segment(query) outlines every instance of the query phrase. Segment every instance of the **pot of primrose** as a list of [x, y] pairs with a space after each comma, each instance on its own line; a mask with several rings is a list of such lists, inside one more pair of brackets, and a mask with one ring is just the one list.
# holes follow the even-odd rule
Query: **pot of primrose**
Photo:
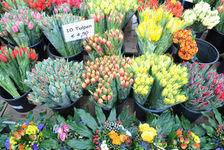
[[78, 36], [74, 35], [76, 33], [70, 33], [72, 34], [68, 37], [70, 38], [62, 36], [64, 35], [63, 30], [61, 30], [63, 25], [76, 22], [81, 21], [81, 17], [74, 16], [71, 14], [62, 14], [64, 15], [59, 14], [55, 14], [51, 16], [47, 16], [39, 22], [39, 25], [43, 32], [46, 37], [50, 43], [48, 45], [47, 50], [50, 56], [55, 59], [58, 58], [64, 58], [69, 60], [82, 61], [83, 59], [83, 48], [82, 44], [83, 40], [82, 39], [76, 40], [73, 38]]
[[[128, 101], [129, 96], [132, 84], [133, 84], [133, 73], [131, 73], [131, 61], [129, 57], [125, 58], [121, 58], [118, 56], [105, 56], [103, 57], [99, 57], [92, 61], [87, 61], [82, 77], [83, 78], [83, 82], [82, 87], [86, 90], [88, 90], [90, 94], [91, 92], [90, 100], [97, 106], [101, 107], [106, 115], [109, 115], [112, 108], [115, 106], [116, 110], [118, 116], [119, 114], [123, 108], [123, 107]], [[94, 73], [90, 75], [89, 72], [93, 72]], [[119, 59], [120, 63], [117, 63]], [[101, 65], [101, 67], [98, 66]]]
[[[135, 102], [135, 109], [137, 118], [141, 121], [145, 121], [147, 117], [147, 114], [152, 113], [160, 115], [162, 112], [167, 111], [170, 107], [186, 100], [186, 96], [182, 93], [182, 88], [186, 83], [187, 79], [186, 74], [187, 76], [186, 70], [184, 67], [175, 64], [169, 56], [152, 54], [150, 53], [134, 59], [132, 62], [132, 66], [134, 73], [134, 78], [135, 82], [133, 86], [133, 95]], [[179, 78], [167, 78], [166, 75], [172, 75], [170, 74], [175, 74], [175, 76], [179, 76]], [[176, 89], [171, 92], [169, 92], [169, 89]], [[170, 64], [168, 65], [162, 65], [164, 64]], [[163, 61], [163, 63], [160, 62]]]
[[65, 118], [69, 115], [73, 115], [73, 109], [77, 104], [78, 100], [82, 97], [83, 92], [81, 85], [81, 74], [83, 67], [82, 62], [78, 63], [78, 62], [69, 61], [64, 59], [59, 59], [53, 60], [49, 58], [35, 65], [35, 68], [28, 75], [28, 79], [24, 81], [27, 85], [33, 89], [29, 96], [30, 101], [37, 105], [42, 105], [50, 108], [54, 111], [57, 112]]
[[188, 62], [183, 64], [188, 70], [188, 82], [185, 89], [185, 92], [188, 96], [188, 100], [182, 104], [179, 105], [175, 108], [178, 115], [182, 115], [183, 114], [186, 118], [192, 122], [193, 122], [203, 114], [201, 113], [206, 113], [210, 112], [213, 108], [217, 108], [223, 105], [224, 99], [221, 95], [224, 94], [224, 91], [222, 90], [224, 87], [223, 83], [224, 79], [224, 75], [222, 74], [217, 74], [215, 70], [209, 69], [210, 68], [208, 64], [199, 64], [196, 62], [192, 64]]
[[[27, 72], [31, 71], [33, 67], [37, 60], [37, 56], [34, 50], [28, 48], [24, 46], [25, 47], [18, 47], [14, 49], [9, 48], [5, 47], [1, 47], [0, 51], [1, 51], [2, 55], [0, 57], [0, 71], [1, 69], [0, 76], [0, 98], [4, 100], [14, 109], [19, 112], [27, 112], [31, 110], [36, 106], [34, 105], [29, 103], [27, 99], [27, 96], [31, 89], [23, 83], [26, 78], [26, 72]], [[26, 50], [25, 52], [23, 51]]]
[[[35, 49], [35, 50], [38, 55], [38, 60], [42, 60], [47, 57], [46, 53], [44, 50], [44, 38], [39, 26], [38, 27], [38, 22], [42, 17], [43, 15], [38, 12], [32, 11], [31, 9], [29, 10], [24, 10], [26, 11], [20, 10], [13, 12], [5, 13], [3, 18], [0, 20], [0, 24], [1, 28], [0, 27], [0, 32], [5, 34], [1, 34], [1, 37], [7, 41], [10, 48], [11, 46], [14, 50], [15, 46], [21, 45], [25, 45], [31, 48]], [[19, 28], [17, 25], [19, 21]], [[11, 30], [6, 30], [9, 29]]]

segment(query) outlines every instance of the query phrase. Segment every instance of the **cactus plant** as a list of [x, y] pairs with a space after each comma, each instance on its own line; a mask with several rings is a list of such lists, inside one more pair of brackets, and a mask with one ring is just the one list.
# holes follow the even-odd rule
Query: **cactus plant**
[[37, 63], [33, 69], [32, 68], [32, 72], [27, 73], [28, 78], [24, 81], [28, 86], [32, 88], [33, 91], [28, 95], [28, 100], [32, 101], [34, 104], [39, 105], [43, 105], [47, 107], [62, 107], [70, 104], [77, 101], [82, 95], [81, 78], [80, 79], [82, 72], [83, 68], [83, 64], [81, 61], [80, 63], [76, 62], [69, 62], [64, 59], [59, 59], [53, 60], [49, 58], [47, 59], [46, 59], [42, 62]]

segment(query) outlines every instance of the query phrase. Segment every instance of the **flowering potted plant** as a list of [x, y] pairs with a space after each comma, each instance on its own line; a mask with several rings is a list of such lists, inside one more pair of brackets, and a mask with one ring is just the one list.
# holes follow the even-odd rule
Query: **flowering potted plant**
[[143, 18], [136, 31], [138, 38], [138, 42], [139, 50], [137, 50], [141, 53], [144, 53], [148, 51], [151, 52], [158, 54], [164, 54], [167, 50], [172, 44], [173, 34], [174, 33], [180, 29], [183, 28], [188, 25], [182, 20], [178, 18], [173, 17], [173, 14], [165, 11], [164, 8], [160, 8], [156, 10], [150, 9], [148, 8], [140, 14], [140, 18]]
[[112, 29], [108, 31], [107, 31], [101, 36], [97, 34], [96, 34], [92, 37], [87, 38], [83, 43], [84, 48], [85, 48], [89, 55], [92, 60], [93, 60], [97, 57], [101, 57], [105, 55], [109, 56], [114, 55], [122, 56], [121, 55], [121, 53], [124, 54], [124, 47], [122, 47], [123, 43], [123, 34], [121, 30], [117, 29]]
[[159, 55], [147, 53], [147, 54], [140, 56], [142, 57], [135, 58], [132, 62], [132, 68], [134, 72], [135, 82], [133, 86], [135, 102], [140, 108], [146, 112], [150, 112], [160, 114], [168, 108], [177, 104], [183, 102], [187, 100], [187, 96], [185, 94], [183, 90], [183, 86], [187, 84], [188, 80], [187, 78], [188, 74], [187, 72], [187, 68], [173, 63], [170, 57], [163, 55]]
[[190, 121], [194, 121], [202, 114], [200, 113], [204, 111], [205, 113], [211, 111], [211, 109], [219, 107], [224, 103], [224, 94], [223, 90], [224, 86], [223, 87], [224, 75], [222, 74], [218, 74], [214, 71], [213, 70], [209, 70], [209, 65], [201, 64], [203, 65], [201, 65], [196, 62], [192, 64], [191, 65], [189, 62], [182, 64], [188, 68], [188, 79], [189, 81], [185, 88], [186, 94], [188, 95], [188, 99], [185, 103], [180, 105], [181, 106], [180, 110], [186, 118], [187, 117]]
[[210, 117], [206, 114], [202, 114], [208, 119], [209, 123], [209, 125], [204, 124], [204, 123], [201, 125], [204, 130], [205, 130], [206, 138], [206, 145], [205, 143], [204, 147], [210, 147], [208, 148], [213, 149], [220, 150], [224, 148], [224, 125], [223, 127], [224, 121], [224, 117], [219, 113], [217, 109], [214, 109], [213, 111], [215, 115], [215, 119], [214, 119]]
[[20, 112], [25, 112], [30, 110], [34, 108], [34, 105], [29, 104], [26, 98], [27, 95], [30, 91], [29, 87], [26, 86], [23, 82], [26, 78], [26, 72], [31, 70], [36, 62], [37, 58], [37, 56], [35, 52], [35, 50], [27, 48], [26, 46], [22, 47], [16, 47], [13, 49], [1, 46], [0, 51], [0, 84], [1, 90], [0, 95], [2, 99], [6, 101], [16, 110]]
[[41, 143], [43, 138], [42, 131], [44, 124], [40, 123], [39, 125], [34, 123], [35, 122], [27, 122], [29, 123], [21, 124], [17, 124], [14, 129], [10, 132], [10, 137], [6, 142], [5, 144], [7, 149], [27, 149], [38, 150], [39, 148], [40, 143]]
[[131, 69], [131, 59], [127, 57], [128, 58], [121, 58], [117, 56], [103, 56], [105, 57], [96, 58], [95, 61], [91, 61], [93, 62], [88, 61], [83, 74], [82, 75], [83, 82], [82, 85], [83, 88], [88, 90], [91, 94], [91, 96], [90, 100], [96, 104], [97, 105], [105, 109], [106, 110], [110, 110], [114, 105], [114, 104], [118, 105], [123, 103], [126, 102], [131, 89], [131, 85], [133, 84], [133, 75]]
[[82, 20], [82, 18], [74, 16], [71, 14], [56, 14], [52, 16], [48, 16], [42, 17], [44, 18], [39, 21], [39, 26], [40, 26], [43, 32], [47, 38], [50, 42], [50, 44], [48, 44], [48, 53], [54, 58], [63, 58], [61, 57], [67, 58], [70, 60], [77, 60], [81, 61], [82, 59], [82, 50], [83, 52], [82, 45], [82, 40], [78, 40], [69, 42], [65, 42], [62, 31], [62, 25], [72, 23], [74, 23]]
[[79, 63], [75, 62], [69, 62], [64, 59], [59, 59], [53, 60], [49, 58], [41, 62], [37, 63], [31, 72], [27, 73], [27, 80], [24, 82], [33, 90], [28, 96], [28, 100], [37, 105], [41, 105], [52, 108], [54, 111], [58, 111], [61, 115], [65, 116], [72, 112], [74, 106], [79, 98], [82, 97], [81, 77], [83, 66], [82, 62]]
[[1, 27], [0, 32], [0, 36], [9, 42], [9, 44], [11, 44], [14, 46], [10, 46], [13, 48], [18, 45], [27, 44], [27, 46], [32, 47], [37, 46], [34, 44], [41, 44], [42, 40], [42, 33], [38, 25], [37, 26], [37, 21], [41, 19], [42, 15], [40, 13], [33, 11], [29, 9], [30, 10], [16, 10], [12, 12], [6, 12], [2, 18], [1, 17], [0, 24]]
[[211, 8], [209, 4], [205, 2], [201, 1], [195, 5], [193, 9], [188, 9], [185, 11], [184, 12], [182, 17], [186, 22], [190, 22], [193, 23], [191, 27], [196, 32], [197, 38], [200, 38], [203, 32], [207, 29], [211, 29], [217, 25], [220, 21], [220, 17], [218, 15], [218, 11], [216, 10], [211, 10]]

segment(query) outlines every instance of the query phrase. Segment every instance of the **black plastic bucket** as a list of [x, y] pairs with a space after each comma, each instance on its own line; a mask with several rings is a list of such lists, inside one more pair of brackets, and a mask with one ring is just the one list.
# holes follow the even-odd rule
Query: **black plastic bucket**
[[219, 59], [219, 53], [217, 49], [210, 43], [204, 40], [198, 39], [196, 37], [197, 48], [198, 46], [198, 51], [196, 55], [197, 59], [198, 57], [198, 62], [201, 64], [208, 64], [212, 65], [218, 61]]
[[147, 117], [147, 114], [151, 114], [151, 113], [159, 115], [168, 110], [169, 109], [164, 109], [154, 110], [147, 108], [138, 103], [134, 96], [134, 95], [133, 93], [133, 98], [135, 102], [134, 106], [134, 110], [136, 113], [136, 117], [138, 120], [143, 122], [146, 121]]
[[189, 2], [185, 0], [183, 0], [182, 5], [186, 11], [186, 9], [190, 9], [193, 8], [195, 4], [191, 2]]
[[54, 112], [58, 112], [59, 114], [65, 118], [67, 118], [69, 115], [74, 116], [74, 107], [77, 107], [80, 99], [80, 97], [77, 101], [70, 104], [66, 106], [62, 107], [55, 107], [51, 108]]
[[[127, 98], [123, 101], [124, 102], [115, 106], [116, 112], [117, 117], [122, 111], [124, 106], [127, 102], [129, 98], [129, 96], [127, 96]], [[110, 113], [112, 109], [111, 107], [111, 109], [103, 108], [102, 109], [106, 117], [109, 117]]]
[[193, 110], [189, 108], [188, 108], [185, 106], [184, 105], [182, 102], [181, 104], [174, 106], [174, 112], [180, 117], [181, 115], [185, 115], [183, 116], [185, 117], [191, 122], [193, 122], [197, 120], [202, 114], [202, 112], [207, 113], [211, 111], [213, 109], [211, 109], [204, 111], [199, 111]]
[[196, 34], [196, 38], [201, 38], [202, 34], [207, 30], [202, 30], [200, 31], [192, 31]]
[[[44, 51], [44, 47], [45, 43], [44, 45], [45, 39], [44, 37], [40, 39], [40, 41], [35, 44], [31, 46], [28, 47], [31, 48], [35, 50], [38, 55], [38, 61], [42, 61], [44, 59], [48, 58], [48, 56], [45, 50]], [[15, 46], [8, 42], [9, 47], [13, 49], [15, 48]]]
[[35, 108], [36, 106], [36, 105], [29, 103], [28, 98], [27, 100], [27, 95], [30, 93], [31, 89], [29, 90], [20, 97], [18, 98], [14, 98], [16, 99], [12, 98], [12, 96], [10, 94], [1, 87], [0, 88], [0, 99], [2, 99], [6, 101], [12, 108], [19, 112], [28, 112]]
[[224, 34], [220, 32], [219, 32], [214, 28], [211, 30], [209, 30], [207, 36], [205, 40], [207, 41], [216, 47], [219, 52], [219, 53], [223, 53], [224, 51]]
[[[174, 46], [172, 45], [167, 49], [166, 53], [168, 53], [172, 56], [174, 53]], [[143, 53], [140, 48], [138, 42], [136, 46], [136, 47], [139, 54], [140, 55], [144, 54]]]
[[224, 114], [224, 105], [220, 107], [219, 106], [218, 110], [223, 116]]
[[79, 61], [77, 62], [83, 61], [83, 54], [84, 50], [83, 49], [76, 54], [75, 54], [71, 56], [64, 57], [60, 55], [54, 47], [49, 43], [47, 47], [47, 51], [49, 54], [51, 58], [55, 59], [59, 58], [58, 59], [62, 58], [70, 60], [68, 61], [74, 61], [72, 60], [77, 61]]

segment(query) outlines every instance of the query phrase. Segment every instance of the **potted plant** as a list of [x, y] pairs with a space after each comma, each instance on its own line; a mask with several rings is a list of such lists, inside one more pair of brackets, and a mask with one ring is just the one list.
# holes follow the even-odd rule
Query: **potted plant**
[[192, 122], [194, 122], [197, 118], [201, 116], [202, 112], [207, 113], [211, 111], [214, 108], [221, 107], [224, 102], [224, 94], [223, 90], [224, 86], [223, 87], [224, 75], [222, 74], [218, 74], [214, 71], [213, 70], [209, 70], [209, 65], [201, 64], [203, 65], [201, 65], [196, 62], [192, 64], [191, 65], [189, 62], [182, 64], [188, 68], [188, 79], [189, 81], [185, 88], [186, 93], [188, 97], [188, 100], [182, 104], [180, 104], [179, 113], [181, 113]]
[[[138, 42], [139, 50], [138, 48], [139, 53], [152, 52], [158, 54], [164, 54], [167, 50], [172, 44], [173, 34], [174, 33], [180, 29], [183, 28], [189, 24], [185, 24], [184, 20], [182, 20], [178, 18], [173, 17], [173, 14], [169, 12], [166, 12], [165, 8], [160, 7], [162, 8], [160, 8], [156, 10], [147, 8], [147, 9], [140, 14], [140, 23], [142, 19], [142, 21], [139, 25], [136, 31], [138, 38]], [[153, 17], [153, 16], [157, 16], [158, 17]]]
[[102, 57], [105, 55], [109, 56], [116, 55], [121, 56], [121, 54], [125, 55], [124, 54], [125, 51], [123, 43], [123, 34], [121, 30], [117, 29], [112, 29], [108, 31], [107, 31], [102, 35], [96, 34], [92, 37], [87, 38], [83, 43], [84, 48], [85, 48], [89, 55], [92, 60], [93, 60], [98, 57]]
[[224, 38], [224, 11], [223, 13], [224, 9], [224, 2], [220, 0], [220, 5], [217, 6], [218, 14], [220, 18], [220, 22], [212, 29], [208, 31], [208, 34], [206, 38], [206, 41], [210, 42], [212, 44], [218, 49], [219, 53], [222, 53], [224, 48], [223, 46]]
[[48, 16], [44, 16], [43, 19], [40, 20], [38, 25], [39, 25], [46, 37], [49, 41], [50, 42], [48, 45], [48, 52], [52, 58], [65, 58], [71, 60], [75, 60], [82, 61], [83, 58], [82, 55], [83, 50], [82, 45], [82, 40], [71, 41], [69, 42], [65, 42], [62, 31], [62, 25], [72, 23], [74, 23], [82, 20], [82, 18], [75, 16], [74, 16], [71, 14], [54, 14], [56, 15]]
[[71, 114], [74, 107], [77, 103], [78, 99], [82, 96], [81, 77], [83, 66], [82, 62], [78, 63], [79, 62], [69, 62], [64, 59], [59, 59], [53, 60], [49, 58], [41, 62], [37, 63], [31, 72], [27, 73], [27, 80], [24, 82], [33, 90], [28, 95], [28, 100], [34, 104], [38, 105], [42, 105], [50, 108], [56, 111], [60, 114], [65, 117], [69, 114]]
[[1, 27], [0, 32], [0, 36], [7, 41], [9, 46], [13, 48], [16, 46], [20, 46], [24, 44], [29, 47], [35, 49], [37, 53], [38, 53], [40, 58], [39, 59], [41, 60], [46, 57], [44, 52], [43, 49], [43, 35], [38, 25], [37, 26], [37, 21], [41, 19], [42, 15], [39, 13], [30, 9], [23, 9], [19, 10], [15, 10], [12, 12], [6, 12], [2, 18], [1, 17], [0, 24]]
[[196, 37], [199, 38], [200, 38], [204, 31], [208, 29], [212, 29], [214, 27], [219, 23], [220, 19], [220, 18], [218, 15], [218, 11], [216, 10], [211, 10], [211, 8], [209, 4], [205, 2], [201, 1], [195, 5], [193, 9], [188, 9], [184, 11], [183, 16], [182, 16], [186, 23], [187, 22], [193, 23], [191, 27], [194, 32], [196, 33]]
[[100, 57], [95, 59], [95, 61], [88, 61], [83, 74], [82, 75], [83, 82], [82, 85], [83, 88], [88, 90], [91, 94], [90, 100], [96, 105], [102, 107], [106, 113], [110, 111], [114, 105], [115, 105], [117, 109], [117, 113], [122, 111], [123, 105], [127, 102], [129, 93], [130, 93], [131, 87], [133, 83], [133, 74], [131, 70], [131, 59], [127, 57], [128, 58], [122, 58], [118, 56], [103, 56], [105, 57]]
[[35, 52], [35, 50], [28, 48], [25, 46], [21, 47], [16, 47], [13, 49], [5, 47], [1, 47], [0, 50], [0, 71], [1, 69], [0, 76], [0, 89], [1, 87], [0, 93], [1, 99], [5, 100], [9, 105], [17, 111], [22, 112], [26, 112], [32, 110], [35, 106], [31, 104], [29, 104], [26, 97], [27, 95], [30, 91], [29, 87], [26, 86], [23, 81], [26, 79], [26, 72], [31, 70], [36, 62], [37, 58], [37, 56]]
[[214, 46], [207, 42], [203, 40], [195, 38], [195, 35], [193, 35], [191, 30], [190, 29], [186, 29], [184, 30], [180, 29], [180, 30], [176, 32], [173, 36], [174, 36], [173, 41], [175, 45], [178, 50], [178, 54], [175, 59], [175, 61], [179, 61], [184, 60], [194, 62], [196, 61], [200, 63], [201, 64], [208, 64], [212, 65], [217, 62], [219, 58], [219, 54], [217, 50]]
[[[147, 54], [140, 56], [142, 57], [135, 58], [132, 64], [132, 68], [134, 72], [134, 78], [135, 82], [133, 86], [134, 96], [137, 111], [137, 115], [138, 119], [143, 120], [146, 113], [150, 112], [154, 113], [159, 114], [166, 110], [170, 107], [187, 100], [187, 98], [182, 88], [188, 81], [187, 76], [188, 76], [187, 72], [187, 68], [173, 63], [170, 57], [163, 55], [159, 55], [147, 53]], [[138, 113], [139, 110], [142, 110], [143, 112]]]

